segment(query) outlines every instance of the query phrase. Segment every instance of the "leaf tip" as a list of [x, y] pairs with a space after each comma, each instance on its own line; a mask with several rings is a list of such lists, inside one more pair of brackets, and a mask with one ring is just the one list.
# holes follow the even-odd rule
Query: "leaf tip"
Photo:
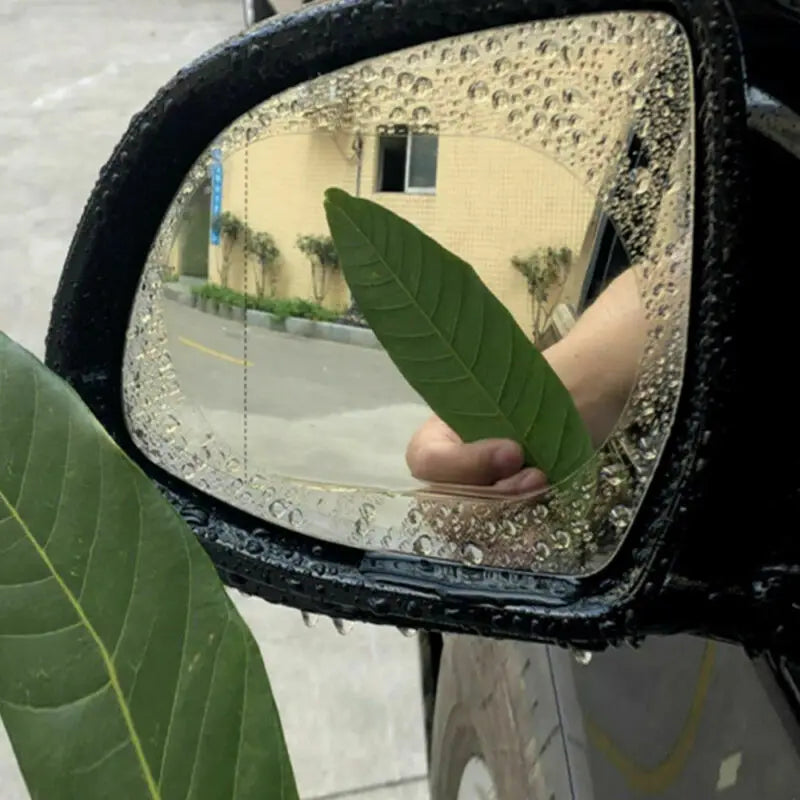
[[324, 193], [324, 202], [326, 206], [335, 205], [340, 205], [342, 202], [350, 199], [350, 195], [345, 191], [335, 187], [330, 187]]

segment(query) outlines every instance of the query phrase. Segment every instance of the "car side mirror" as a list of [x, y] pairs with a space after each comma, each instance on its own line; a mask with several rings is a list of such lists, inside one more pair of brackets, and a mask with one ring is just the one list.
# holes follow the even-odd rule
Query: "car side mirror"
[[[501, 0], [483, 8], [446, 0], [347, 0], [308, 7], [233, 38], [182, 70], [133, 121], [98, 180], [73, 243], [57, 294], [47, 345], [47, 364], [71, 383], [124, 450], [146, 471], [195, 530], [227, 584], [306, 612], [411, 627], [553, 642], [589, 649], [651, 633], [693, 630], [759, 647], [790, 648], [796, 612], [776, 567], [790, 557], [767, 535], [746, 552], [731, 552], [731, 487], [741, 485], [740, 461], [758, 442], [732, 440], [753, 395], [741, 385], [748, 363], [744, 317], [749, 289], [744, 230], [744, 86], [735, 23], [724, 4], [673, 1], [657, 12], [572, 0], [560, 3]], [[591, 458], [555, 482], [525, 458], [529, 482], [422, 480], [410, 470], [408, 444], [431, 415], [431, 405], [401, 370], [390, 330], [367, 325], [340, 241], [332, 241], [322, 197], [332, 186], [385, 211], [466, 262], [527, 339], [518, 347], [532, 360], [560, 351], [559, 375], [591, 431]], [[528, 437], [537, 382], [511, 381], [499, 362], [520, 356], [497, 345], [498, 327], [474, 336], [474, 363], [461, 363], [469, 375], [483, 370], [481, 390]], [[613, 412], [597, 413], [596, 382], [563, 377], [575, 357], [600, 380], [612, 373], [603, 358], [624, 355], [630, 374], [622, 394], [617, 380]], [[598, 356], [596, 337], [573, 337], [599, 303], [626, 303], [629, 326]], [[402, 261], [411, 252], [373, 231], [372, 244]], [[432, 320], [462, 302], [446, 291], [427, 308]], [[433, 355], [424, 381], [447, 382]], [[434, 274], [420, 254], [416, 281]], [[481, 343], [493, 337], [492, 356], [482, 363]]]

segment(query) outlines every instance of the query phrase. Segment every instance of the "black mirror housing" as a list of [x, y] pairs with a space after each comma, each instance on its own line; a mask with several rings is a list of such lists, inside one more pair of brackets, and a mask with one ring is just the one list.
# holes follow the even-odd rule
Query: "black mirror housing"
[[764, 534], [753, 549], [726, 552], [735, 526], [756, 523], [757, 514], [730, 505], [743, 448], [752, 447], [752, 457], [764, 457], [761, 444], [736, 438], [754, 398], [746, 380], [754, 364], [746, 342], [753, 282], [746, 246], [746, 126], [742, 55], [735, 21], [727, 4], [702, 0], [669, 0], [658, 5], [682, 24], [691, 42], [696, 97], [696, 217], [688, 350], [680, 402], [666, 449], [628, 536], [610, 565], [589, 577], [569, 578], [478, 566], [460, 566], [423, 557], [370, 552], [314, 540], [253, 517], [201, 493], [148, 461], [133, 443], [124, 415], [121, 373], [127, 326], [144, 263], [165, 211], [195, 159], [223, 128], [266, 98], [312, 78], [382, 54], [446, 37], [508, 24], [607, 11], [639, 10], [636, 2], [505, 0], [478, 6], [451, 0], [409, 0], [400, 5], [382, 0], [338, 0], [277, 18], [226, 42], [182, 70], [132, 122], [100, 176], [75, 235], [57, 293], [47, 343], [47, 364], [73, 385], [111, 435], [157, 484], [196, 532], [228, 585], [309, 612], [400, 626], [551, 642], [592, 649], [658, 632], [699, 631], [755, 647], [793, 648], [794, 580], [800, 568], [784, 548], [791, 543]]

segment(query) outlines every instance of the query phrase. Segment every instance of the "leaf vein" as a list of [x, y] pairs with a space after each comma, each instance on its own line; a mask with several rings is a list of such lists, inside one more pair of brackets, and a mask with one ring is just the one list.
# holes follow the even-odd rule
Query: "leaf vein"
[[99, 538], [101, 514], [102, 514], [102, 504], [101, 499], [103, 495], [104, 479], [104, 475], [102, 467], [102, 458], [98, 450], [98, 463], [100, 468], [98, 470], [98, 481], [97, 502], [95, 512], [95, 526], [87, 558], [80, 590], [78, 594], [78, 601], [82, 600], [85, 589], [86, 590], [88, 579], [92, 564], [95, 546]]
[[138, 524], [136, 552], [133, 570], [133, 583], [131, 587], [130, 594], [120, 630], [112, 654], [112, 658], [116, 658], [118, 650], [126, 631], [128, 623], [134, 603], [139, 576], [139, 564], [142, 547], [143, 531], [142, 508], [142, 501], [138, 485], [134, 481], [134, 488], [137, 498]]
[[84, 767], [78, 768], [74, 771], [78, 774], [85, 775], [97, 769], [123, 749], [130, 743], [130, 739], [124, 739], [91, 764]]
[[238, 785], [242, 744], [244, 737], [244, 728], [247, 704], [247, 693], [249, 678], [249, 670], [250, 656], [249, 649], [247, 645], [247, 638], [243, 629], [239, 628], [240, 634], [242, 635], [245, 653], [244, 684], [242, 695], [241, 714], [235, 763], [234, 768], [234, 780], [232, 798], [238, 798]]
[[43, 548], [46, 550], [50, 542], [55, 531], [60, 518], [66, 484], [72, 436], [72, 424], [71, 415], [68, 415], [66, 420], [67, 430], [67, 442], [65, 450], [64, 465], [61, 481], [58, 494], [58, 503], [55, 516], [49, 533], [43, 544]]
[[78, 706], [91, 700], [103, 693], [106, 689], [110, 687], [111, 683], [107, 681], [91, 692], [68, 702], [54, 705], [45, 705], [37, 706], [25, 703], [18, 703], [9, 699], [0, 697], [0, 704], [22, 711], [33, 713], [49, 713]]
[[15, 639], [38, 638], [42, 638], [54, 635], [78, 628], [82, 626], [81, 621], [54, 629], [44, 631], [28, 633], [0, 633], [0, 639]]
[[480, 327], [480, 331], [477, 339], [477, 343], [475, 353], [468, 367], [469, 372], [472, 373], [480, 357], [482, 347], [485, 322], [485, 303], [480, 303], [481, 312]]
[[[86, 615], [79, 600], [63, 580], [46, 552], [31, 531], [17, 509], [8, 499], [0, 486], [0, 498], [8, 507], [22, 529], [25, 536], [29, 539], [32, 546], [56, 580], [68, 601], [72, 606], [85, 626], [95, 644], [106, 670], [126, 727], [129, 732], [148, 790], [149, 795], [155, 800], [160, 800], [160, 794], [149, 768], [129, 709], [125, 701], [115, 666], [105, 645], [91, 621]], [[38, 381], [34, 375], [35, 388], [38, 395]]]
[[197, 741], [197, 746], [193, 762], [189, 788], [187, 796], [192, 796], [196, 774], [196, 770], [202, 745], [208, 709], [210, 704], [210, 699], [213, 689], [220, 653], [230, 621], [229, 614], [226, 618], [215, 653], [211, 676], [209, 682], [209, 691], [204, 703], [203, 714]]
[[180, 684], [180, 677], [183, 673], [183, 669], [186, 658], [186, 649], [189, 636], [189, 619], [194, 587], [192, 566], [186, 539], [181, 537], [184, 552], [186, 559], [188, 582], [188, 588], [184, 630], [178, 679], [176, 683], [176, 691], [173, 699], [163, 750], [161, 767], [159, 773], [159, 788], [163, 779], [164, 768], [166, 764], [176, 710]]

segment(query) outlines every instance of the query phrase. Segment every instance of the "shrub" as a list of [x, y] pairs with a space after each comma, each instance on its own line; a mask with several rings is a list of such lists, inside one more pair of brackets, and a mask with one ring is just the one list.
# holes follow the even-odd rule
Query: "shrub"
[[237, 217], [231, 212], [227, 211], [215, 217], [212, 223], [212, 230], [220, 235], [222, 242], [222, 262], [219, 268], [221, 284], [227, 288], [230, 268], [230, 256], [234, 245], [244, 237], [248, 229], [244, 222]]
[[[277, 317], [284, 320], [289, 317], [294, 317], [310, 319], [317, 321], [332, 322], [338, 321], [341, 317], [341, 312], [329, 310], [310, 300], [301, 298], [288, 298], [256, 297], [248, 296], [246, 306], [250, 308], [271, 313]], [[203, 298], [225, 304], [240, 307], [245, 305], [245, 294], [210, 282], [202, 285], [191, 287], [191, 293], [199, 298]]]
[[253, 232], [248, 230], [248, 248], [258, 261], [261, 273], [257, 273], [256, 288], [258, 297], [264, 297], [267, 282], [270, 287], [270, 295], [274, 297], [277, 290], [278, 268], [278, 260], [280, 256], [280, 251], [274, 238], [268, 232]]
[[327, 294], [330, 273], [339, 270], [339, 257], [331, 237], [322, 235], [297, 235], [296, 246], [310, 261], [312, 276], [312, 289], [315, 301], [320, 305]]
[[566, 282], [573, 256], [572, 251], [566, 247], [557, 248], [543, 247], [523, 255], [516, 255], [511, 258], [511, 264], [525, 279], [532, 305], [533, 331], [535, 338], [541, 336], [549, 323], [553, 309], [558, 300]]

